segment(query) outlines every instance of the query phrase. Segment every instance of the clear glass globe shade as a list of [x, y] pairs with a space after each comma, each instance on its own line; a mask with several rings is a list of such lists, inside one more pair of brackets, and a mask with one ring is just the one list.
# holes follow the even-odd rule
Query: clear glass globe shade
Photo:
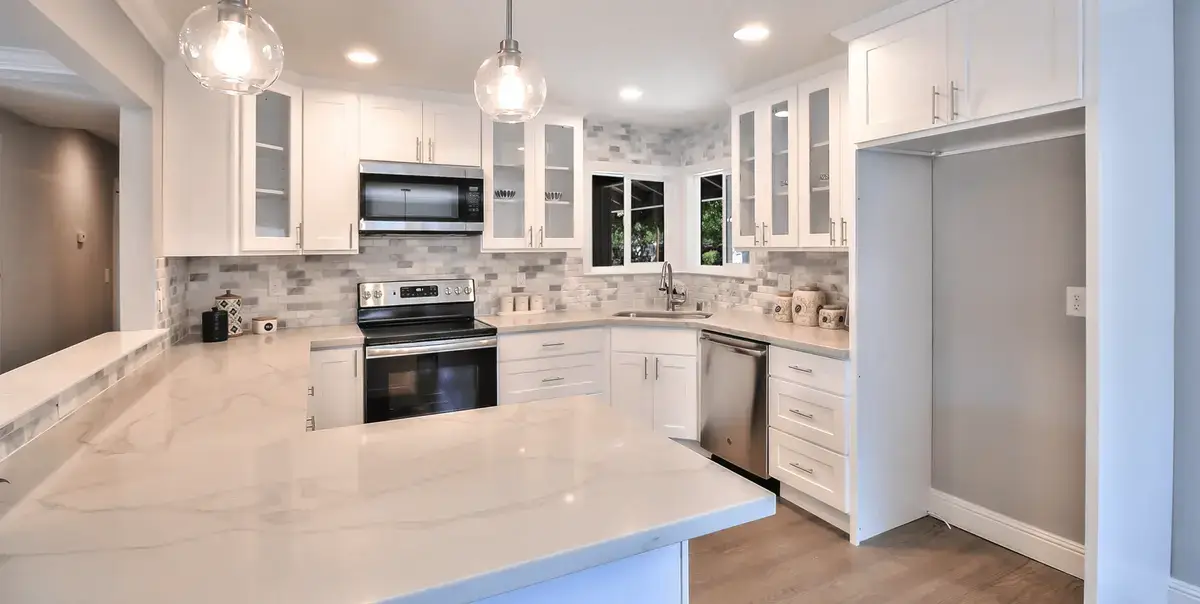
[[474, 82], [475, 97], [482, 111], [493, 121], [505, 123], [519, 123], [528, 121], [537, 116], [545, 105], [547, 93], [546, 81], [538, 65], [517, 53], [501, 51], [483, 62], [476, 75]]
[[284, 57], [283, 47], [278, 35], [270, 24], [250, 8], [231, 3], [219, 3], [202, 7], [188, 17], [179, 33], [179, 49], [186, 67], [205, 88], [232, 95], [250, 95], [262, 93], [278, 79], [283, 69]]

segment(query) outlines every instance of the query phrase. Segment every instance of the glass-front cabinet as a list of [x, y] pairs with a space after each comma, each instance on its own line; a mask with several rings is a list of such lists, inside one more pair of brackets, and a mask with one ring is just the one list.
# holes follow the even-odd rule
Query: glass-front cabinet
[[542, 116], [525, 124], [484, 123], [484, 161], [486, 194], [484, 250], [547, 250], [577, 249], [582, 247], [583, 189], [582, 150], [583, 136], [581, 119]]
[[738, 106], [734, 110], [732, 120], [733, 178], [732, 190], [733, 196], [733, 245], [738, 248], [760, 247], [759, 230], [759, 216], [756, 205], [756, 189], [757, 179], [756, 158], [757, 122], [756, 117], [757, 103]]
[[300, 246], [299, 230], [301, 222], [302, 198], [301, 136], [302, 132], [302, 96], [299, 88], [279, 82], [262, 94], [244, 99], [240, 110], [242, 161], [240, 178], [242, 203], [241, 248], [246, 251], [295, 252]]
[[844, 99], [845, 79], [841, 72], [801, 86], [799, 90], [799, 103], [803, 116], [798, 125], [803, 152], [799, 163], [800, 179], [805, 187], [801, 196], [799, 221], [800, 243], [801, 247], [844, 247], [848, 245], [848, 223], [842, 211], [842, 160], [843, 144], [841, 110]]

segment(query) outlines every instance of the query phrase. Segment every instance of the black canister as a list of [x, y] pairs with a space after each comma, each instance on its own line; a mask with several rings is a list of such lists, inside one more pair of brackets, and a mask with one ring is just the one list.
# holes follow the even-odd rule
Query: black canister
[[222, 342], [228, 340], [229, 335], [228, 326], [228, 313], [215, 307], [210, 310], [202, 313], [202, 342]]

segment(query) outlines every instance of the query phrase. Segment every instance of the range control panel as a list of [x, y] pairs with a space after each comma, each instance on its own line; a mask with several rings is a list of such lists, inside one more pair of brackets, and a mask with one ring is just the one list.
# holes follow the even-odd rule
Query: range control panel
[[455, 280], [401, 281], [377, 283], [363, 283], [359, 285], [358, 306], [362, 308], [469, 302], [475, 302], [474, 280], [468, 279], [457, 279]]

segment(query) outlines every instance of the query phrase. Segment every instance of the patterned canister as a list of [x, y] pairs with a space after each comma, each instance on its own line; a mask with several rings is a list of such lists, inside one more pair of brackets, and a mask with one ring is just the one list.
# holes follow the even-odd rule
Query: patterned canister
[[824, 301], [824, 293], [814, 285], [798, 287], [792, 295], [793, 322], [797, 325], [811, 327], [818, 327], [818, 312]]
[[819, 312], [819, 319], [820, 323], [819, 327], [823, 329], [838, 330], [846, 328], [846, 307], [833, 305], [824, 307]]
[[789, 296], [779, 295], [776, 299], [773, 310], [773, 315], [776, 322], [787, 323], [792, 322], [792, 315], [791, 300]]
[[228, 322], [229, 336], [232, 337], [243, 335], [244, 331], [242, 319], [242, 297], [232, 293], [231, 290], [227, 290], [225, 294], [215, 297], [216, 309], [225, 311], [228, 315]]

